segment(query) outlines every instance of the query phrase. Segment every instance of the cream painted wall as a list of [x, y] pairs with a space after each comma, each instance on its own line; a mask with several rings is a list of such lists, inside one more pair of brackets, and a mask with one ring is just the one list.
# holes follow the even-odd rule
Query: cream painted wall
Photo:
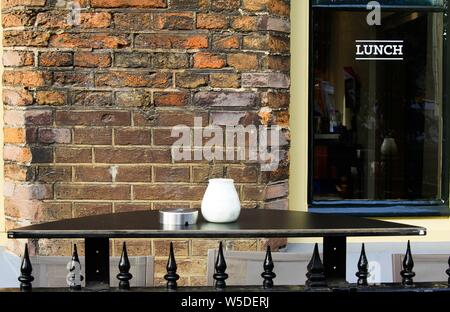
[[[308, 53], [309, 49], [309, 0], [291, 1], [291, 96], [290, 113], [291, 143], [290, 158], [291, 164], [289, 190], [289, 206], [291, 210], [307, 211], [307, 190], [308, 150], [308, 61], [309, 57]], [[387, 218], [383, 220], [422, 226], [428, 228], [428, 233], [426, 237], [411, 237], [411, 241], [424, 242], [446, 242], [450, 241], [450, 218], [446, 217], [441, 217], [437, 218]], [[375, 238], [353, 238], [348, 241], [355, 242], [404, 242], [406, 237]], [[292, 239], [288, 241], [295, 243], [301, 242], [314, 242], [316, 239]]]

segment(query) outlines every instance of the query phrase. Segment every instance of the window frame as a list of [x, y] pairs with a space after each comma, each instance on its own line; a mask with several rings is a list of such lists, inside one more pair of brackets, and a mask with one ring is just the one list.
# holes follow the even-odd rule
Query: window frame
[[313, 149], [314, 145], [313, 134], [313, 111], [312, 107], [314, 100], [314, 9], [318, 8], [327, 10], [348, 11], [366, 11], [366, 4], [362, 4], [360, 0], [356, 0], [357, 4], [336, 4], [337, 0], [328, 0], [329, 4], [314, 4], [314, 0], [309, 2], [309, 43], [308, 106], [308, 140], [312, 143], [308, 145], [308, 186], [307, 195], [308, 211], [315, 213], [328, 213], [375, 217], [387, 217], [450, 216], [449, 198], [450, 142], [450, 107], [449, 103], [450, 63], [450, 50], [448, 34], [449, 28], [449, 15], [450, 11], [448, 5], [449, 0], [444, 0], [442, 7], [414, 5], [382, 5], [382, 9], [405, 11], [443, 12], [444, 16], [443, 51], [443, 62], [442, 66], [443, 74], [443, 117], [442, 160], [441, 185], [442, 192], [440, 200], [317, 200], [313, 200], [313, 170], [314, 166]]

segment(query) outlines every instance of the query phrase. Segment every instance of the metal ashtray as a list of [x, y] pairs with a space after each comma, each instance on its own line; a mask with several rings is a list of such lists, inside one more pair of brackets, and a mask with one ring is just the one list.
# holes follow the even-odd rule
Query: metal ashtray
[[182, 225], [186, 226], [198, 223], [197, 222], [198, 214], [198, 209], [180, 208], [164, 208], [160, 210], [159, 209], [160, 223], [166, 225]]

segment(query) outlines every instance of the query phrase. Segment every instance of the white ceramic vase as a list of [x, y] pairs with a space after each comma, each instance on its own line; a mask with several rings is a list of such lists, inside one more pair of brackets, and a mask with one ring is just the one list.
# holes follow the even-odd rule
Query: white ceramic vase
[[208, 186], [204, 194], [201, 206], [201, 212], [203, 216], [207, 221], [215, 223], [227, 223], [236, 221], [239, 217], [241, 208], [238, 194], [235, 187], [233, 179], [210, 179]]

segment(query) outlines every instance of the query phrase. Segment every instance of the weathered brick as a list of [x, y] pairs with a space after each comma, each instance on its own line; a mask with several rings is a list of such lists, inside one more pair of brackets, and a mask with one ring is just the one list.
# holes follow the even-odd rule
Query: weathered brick
[[95, 148], [95, 161], [98, 163], [112, 163], [123, 164], [146, 163], [163, 163], [170, 162], [171, 157], [169, 149], [156, 149], [140, 147], [126, 148], [114, 148]]
[[289, 188], [287, 181], [283, 181], [285, 182], [275, 184], [271, 184], [266, 187], [265, 194], [265, 199], [268, 200], [284, 197], [287, 197]]
[[102, 128], [95, 127], [97, 128], [88, 127], [90, 128], [74, 128], [73, 132], [74, 132], [73, 144], [88, 145], [108, 145], [112, 144], [112, 130], [107, 128], [101, 127]]
[[216, 34], [218, 35], [213, 35], [212, 45], [214, 49], [222, 49], [226, 50], [231, 49], [239, 49], [240, 45], [240, 39], [238, 35], [234, 34]]
[[79, 14], [79, 19], [80, 27], [83, 28], [95, 29], [96, 28], [107, 28], [110, 26], [111, 22], [111, 14], [107, 12], [83, 12]]
[[153, 30], [153, 19], [151, 13], [142, 13], [128, 12], [126, 13], [118, 13], [114, 14], [114, 24], [115, 28], [119, 30], [130, 31], [138, 31]]
[[57, 199], [92, 200], [125, 200], [130, 199], [130, 185], [118, 185], [110, 184], [106, 185], [74, 184], [56, 184], [55, 187], [55, 196]]
[[87, 203], [74, 203], [73, 206], [73, 217], [82, 217], [86, 216], [103, 214], [107, 214], [112, 212], [112, 204], [110, 203], [104, 203], [91, 202]]
[[67, 182], [71, 181], [72, 177], [72, 168], [69, 166], [38, 166], [36, 170], [36, 181], [47, 183], [63, 182]]
[[290, 51], [290, 42], [289, 37], [285, 36], [269, 35], [269, 48], [270, 52], [281, 53], [289, 53]]
[[157, 182], [189, 182], [190, 178], [190, 168], [188, 167], [176, 167], [170, 166], [172, 167], [165, 166], [167, 167], [154, 167], [154, 181]]
[[111, 64], [111, 58], [109, 53], [103, 53], [81, 52], [76, 52], [74, 55], [74, 65], [78, 67], [98, 68], [102, 68], [109, 67]]
[[210, 86], [216, 88], [240, 88], [240, 75], [232, 73], [215, 73], [210, 75]]
[[33, 169], [29, 166], [24, 166], [14, 163], [5, 163], [4, 166], [4, 176], [6, 180], [11, 180], [21, 182], [31, 181], [33, 178], [34, 174]]
[[243, 0], [242, 2], [242, 6], [244, 10], [255, 12], [258, 11], [263, 11], [267, 10], [267, 6], [270, 1], [271, 0]]
[[36, 103], [40, 105], [52, 105], [56, 106], [65, 104], [66, 96], [64, 92], [58, 91], [37, 91], [36, 94]]
[[4, 121], [6, 125], [14, 125], [18, 126], [25, 125], [50, 125], [52, 122], [52, 112], [48, 110], [36, 110], [22, 111], [8, 110], [4, 112]]
[[89, 126], [126, 126], [131, 124], [130, 119], [130, 112], [122, 111], [57, 111], [56, 114], [56, 125], [63, 125], [70, 126], [68, 125]]
[[171, 76], [169, 73], [159, 72], [129, 72], [117, 71], [111, 72], [99, 73], [95, 75], [95, 84], [100, 87], [108, 86], [113, 87], [145, 87], [162, 88], [166, 88], [170, 86], [171, 82]]
[[197, 68], [207, 68], [216, 69], [223, 68], [226, 64], [225, 57], [222, 55], [215, 54], [207, 52], [199, 52], [194, 55], [194, 67]]
[[34, 65], [34, 53], [30, 51], [21, 51], [7, 50], [3, 52], [3, 65], [7, 67], [26, 66], [30, 66]]
[[39, 87], [49, 85], [51, 81], [51, 73], [47, 72], [39, 71], [34, 71], [31, 70], [27, 71], [4, 71], [3, 76], [3, 81], [5, 85], [17, 86], [32, 87]]
[[213, 125], [228, 126], [235, 126], [240, 124], [242, 119], [244, 119], [246, 115], [245, 112], [212, 112], [211, 115], [211, 122]]
[[135, 39], [135, 46], [138, 48], [146, 48], [155, 49], [159, 48], [166, 49], [197, 49], [208, 48], [208, 36], [206, 35], [195, 34], [191, 35], [179, 34], [138, 34]]
[[138, 211], [147, 211], [152, 209], [152, 208], [150, 203], [143, 203], [131, 202], [129, 203], [114, 203], [114, 211], [117, 213], [123, 212]]
[[172, 201], [158, 201], [153, 203], [153, 209], [155, 210], [159, 210], [165, 208], [190, 208], [191, 206], [189, 202], [185, 202], [177, 201], [176, 202]]
[[251, 92], [215, 92], [207, 91], [205, 92], [199, 92], [195, 94], [194, 99], [194, 104], [205, 107], [211, 106], [212, 107], [249, 107], [253, 106], [257, 103], [258, 99], [258, 94]]
[[153, 144], [159, 146], [170, 146], [176, 141], [180, 138], [178, 137], [171, 137], [171, 135], [172, 129], [166, 129], [157, 128], [153, 129]]
[[248, 185], [244, 185], [242, 191], [242, 200], [255, 200], [259, 201], [264, 199], [265, 191], [265, 187], [261, 186]]
[[267, 27], [266, 29], [270, 31], [276, 31], [280, 32], [289, 33], [291, 28], [289, 20], [282, 18], [268, 17], [267, 23]]
[[153, 65], [155, 68], [166, 69], [179, 69], [188, 68], [189, 66], [189, 56], [185, 53], [155, 53], [153, 59]]
[[131, 128], [119, 128], [115, 130], [114, 141], [116, 145], [151, 145], [151, 134], [150, 130]]
[[253, 34], [243, 37], [243, 47], [244, 49], [253, 50], [267, 50], [267, 49], [269, 42], [269, 36], [265, 35]]
[[12, 182], [5, 182], [4, 189], [4, 197], [13, 197], [16, 199], [39, 199], [37, 200], [48, 199], [53, 197], [53, 192], [52, 185], [46, 184], [16, 184]]
[[229, 54], [227, 58], [227, 61], [228, 65], [240, 71], [245, 70], [254, 70], [258, 68], [258, 58], [257, 54], [241, 53], [237, 53], [233, 54]]
[[97, 91], [75, 91], [71, 93], [70, 101], [72, 105], [75, 106], [98, 107], [111, 106], [113, 103], [112, 94], [111, 92]]
[[36, 147], [31, 147], [32, 161], [34, 163], [52, 163], [54, 159], [53, 154], [53, 149], [50, 147], [46, 147], [34, 146]]
[[4, 143], [17, 144], [21, 144], [26, 143], [26, 132], [24, 128], [14, 128], [4, 127], [3, 130], [4, 139]]
[[270, 0], [268, 4], [269, 13], [282, 16], [289, 16], [290, 12], [290, 6], [288, 1], [284, 0]]
[[208, 254], [208, 250], [213, 249], [217, 249], [219, 245], [219, 240], [206, 239], [198, 240], [199, 239], [195, 239], [193, 240], [192, 241], [192, 256], [207, 256]]
[[233, 17], [231, 23], [231, 27], [236, 30], [241, 31], [248, 32], [253, 31], [257, 31], [259, 27], [260, 20], [260, 16], [250, 16], [245, 15], [241, 16]]
[[33, 6], [40, 7], [45, 6], [46, 2], [46, 0], [2, 0], [2, 2], [1, 4], [3, 8], [9, 8], [17, 6]]
[[264, 97], [264, 104], [269, 107], [272, 108], [278, 109], [279, 108], [288, 108], [290, 99], [290, 94], [286, 92], [275, 92], [271, 91], [264, 94], [263, 99]]
[[176, 79], [175, 77], [177, 87], [192, 89], [198, 88], [204, 86], [206, 86], [208, 82], [208, 75], [200, 73], [190, 72], [182, 72], [176, 74]]
[[185, 111], [182, 112], [178, 111], [159, 111], [155, 120], [150, 121], [140, 112], [134, 114], [134, 126], [144, 126], [149, 125], [161, 127], [171, 127], [179, 125], [194, 126], [194, 117], [199, 117], [204, 125], [206, 125], [208, 121], [208, 117], [206, 113], [201, 113]]
[[179, 12], [175, 13], [162, 13], [154, 15], [154, 25], [155, 29], [183, 30], [190, 30], [194, 28], [194, 14], [190, 12]]
[[271, 55], [269, 56], [268, 57], [268, 68], [272, 70], [282, 71], [289, 72], [290, 70], [290, 58], [289, 56]]
[[242, 76], [242, 87], [252, 87], [275, 88], [283, 88], [287, 89], [290, 85], [290, 78], [286, 74], [280, 73], [243, 73]]
[[[168, 256], [169, 254], [170, 241], [166, 240], [154, 240], [153, 242], [154, 254], [156, 256]], [[189, 254], [189, 241], [187, 240], [174, 240], [173, 242], [172, 240], [175, 256], [188, 256]]]
[[7, 89], [3, 89], [3, 95], [2, 93], [3, 100], [3, 104], [5, 105], [16, 106], [25, 106], [33, 104], [33, 95], [28, 91], [24, 89], [17, 90]]
[[54, 72], [53, 77], [54, 82], [54, 86], [59, 87], [88, 87], [93, 86], [93, 78], [91, 73], [85, 72], [61, 71], [63, 72]]
[[167, 184], [162, 185], [135, 185], [133, 189], [133, 194], [135, 199], [146, 200], [201, 200], [203, 196], [206, 187], [202, 186], [174, 185]]
[[36, 19], [36, 24], [38, 28], [45, 29], [62, 29], [60, 30], [71, 28], [72, 26], [70, 17], [70, 13], [67, 11], [59, 11], [53, 10], [51, 11], [41, 12], [37, 14]]
[[92, 152], [90, 148], [64, 147], [57, 147], [55, 151], [55, 161], [58, 163], [90, 163], [92, 160]]
[[192, 179], [194, 183], [204, 183], [208, 182], [209, 179], [214, 178], [223, 178], [225, 175], [225, 167], [221, 165], [216, 165], [212, 166], [205, 166], [193, 167], [192, 170]]
[[115, 62], [115, 66], [120, 67], [133, 68], [146, 67], [150, 67], [151, 65], [151, 55], [150, 53], [146, 53], [134, 52], [133, 53], [127, 52], [119, 52], [121, 53], [116, 53], [115, 56], [114, 60]]
[[130, 40], [124, 35], [119, 35], [96, 33], [63, 33], [61, 34], [55, 34], [51, 36], [49, 43], [50, 47], [67, 48], [81, 48], [104, 49], [114, 49], [124, 47], [130, 45]]
[[189, 94], [185, 92], [155, 92], [154, 95], [154, 102], [155, 106], [159, 107], [164, 106], [185, 106], [189, 104]]
[[270, 201], [266, 201], [264, 204], [264, 209], [277, 210], [288, 210], [289, 208], [289, 203], [287, 198], [282, 198], [284, 199], [279, 199]]
[[39, 54], [39, 66], [48, 67], [55, 67], [72, 66], [73, 64], [73, 57], [71, 52], [42, 52], [40, 53]]
[[50, 34], [46, 32], [22, 31], [15, 30], [13, 31], [4, 31], [3, 36], [3, 47], [18, 46], [26, 46], [39, 47], [43, 47], [47, 46], [49, 42]]
[[121, 166], [117, 168], [115, 180], [117, 182], [151, 182], [151, 167], [143, 166], [144, 165], [140, 165], [138, 166], [130, 167], [126, 166], [128, 167]]
[[74, 181], [77, 182], [112, 182], [112, 178], [111, 171], [110, 167], [85, 166], [76, 166], [75, 169]]
[[125, 107], [143, 107], [147, 106], [151, 104], [151, 92], [147, 91], [137, 90], [133, 90], [135, 91], [126, 91], [116, 92], [115, 97], [115, 101], [116, 105], [117, 105]]
[[211, 13], [205, 14], [199, 13], [201, 14], [197, 14], [197, 16], [196, 27], [200, 29], [223, 29], [227, 27], [228, 25], [228, 21], [226, 16], [222, 14], [215, 14]]
[[115, 254], [116, 256], [120, 256], [121, 255], [123, 243], [126, 243], [127, 253], [130, 256], [146, 256], [151, 255], [151, 241], [147, 239], [135, 239], [131, 240], [129, 239], [125, 240], [121, 239], [119, 240], [115, 240], [114, 243]]
[[206, 8], [209, 4], [209, 0], [171, 0], [170, 3], [170, 8], [173, 9], [190, 9], [195, 10], [202, 9]]
[[102, 8], [125, 8], [129, 7], [148, 8], [163, 8], [167, 7], [167, 0], [91, 0], [91, 6], [95, 8], [95, 7]]
[[18, 145], [5, 145], [3, 148], [3, 157], [5, 161], [14, 161], [22, 164], [31, 162], [32, 158], [32, 154], [29, 148], [17, 146]]
[[220, 11], [232, 11], [236, 10], [240, 8], [240, 0], [215, 0], [211, 2], [211, 7], [213, 10]]
[[70, 143], [71, 141], [71, 133], [70, 129], [60, 128], [40, 128], [38, 131], [38, 138], [39, 142], [44, 144], [63, 143]]

